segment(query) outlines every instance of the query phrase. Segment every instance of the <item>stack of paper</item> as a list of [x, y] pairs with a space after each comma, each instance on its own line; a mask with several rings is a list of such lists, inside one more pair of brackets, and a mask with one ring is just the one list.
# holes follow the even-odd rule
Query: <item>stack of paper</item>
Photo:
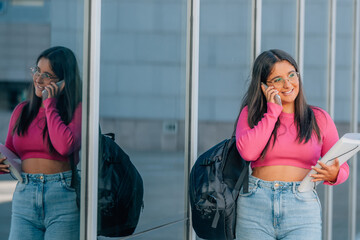
[[[344, 163], [354, 155], [360, 150], [360, 133], [348, 133], [339, 139], [339, 141], [319, 160], [327, 165], [333, 165], [336, 158], [338, 158], [340, 166]], [[299, 192], [303, 192], [308, 191], [314, 189], [319, 182], [310, 182], [313, 178], [308, 175], [312, 174], [316, 174], [316, 170], [311, 170], [303, 180], [298, 188]], [[320, 168], [322, 167], [318, 164], [314, 167]]]
[[21, 171], [21, 161], [19, 157], [9, 149], [2, 144], [0, 144], [0, 156], [2, 159], [4, 155], [7, 159], [3, 162], [5, 163], [3, 164], [10, 165], [9, 169], [11, 173], [15, 178], [21, 182], [22, 182]]

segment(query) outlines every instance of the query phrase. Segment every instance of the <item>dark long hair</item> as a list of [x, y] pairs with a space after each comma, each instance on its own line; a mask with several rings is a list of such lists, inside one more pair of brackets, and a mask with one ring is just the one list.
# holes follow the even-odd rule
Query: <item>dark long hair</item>
[[[296, 72], [299, 72], [296, 61], [287, 53], [278, 49], [272, 49], [261, 53], [254, 62], [252, 72], [251, 81], [248, 90], [243, 99], [238, 118], [239, 118], [241, 112], [245, 106], [248, 106], [248, 123], [251, 128], [257, 125], [267, 111], [267, 102], [266, 98], [261, 90], [261, 82], [266, 83], [268, 77], [272, 72], [274, 64], [283, 61], [287, 61], [295, 68]], [[307, 104], [303, 91], [301, 76], [299, 74], [299, 93], [295, 100], [295, 122], [298, 134], [297, 138], [300, 144], [302, 142], [307, 143], [314, 132], [316, 134], [318, 141], [321, 141], [320, 130], [316, 121], [314, 113], [311, 106]], [[277, 130], [280, 125], [280, 120], [278, 119], [272, 132], [273, 140], [273, 144], [275, 143], [277, 136]], [[269, 146], [271, 137], [270, 137], [260, 157], [264, 157]]]
[[[65, 87], [58, 97], [57, 105], [56, 105], [62, 120], [65, 124], [69, 124], [73, 117], [74, 112], [81, 99], [81, 81], [77, 61], [73, 52], [68, 48], [60, 46], [52, 47], [42, 52], [37, 59], [36, 64], [43, 58], [48, 59], [52, 70], [60, 80], [65, 80]], [[30, 87], [29, 96], [29, 100], [24, 106], [14, 127], [13, 132], [19, 135], [25, 135], [32, 121], [34, 120], [38, 113], [42, 103], [42, 99], [36, 96], [33, 82]], [[45, 126], [43, 130], [43, 139], [48, 138], [49, 147], [49, 152], [53, 152], [55, 150], [47, 133], [47, 125], [45, 121]]]

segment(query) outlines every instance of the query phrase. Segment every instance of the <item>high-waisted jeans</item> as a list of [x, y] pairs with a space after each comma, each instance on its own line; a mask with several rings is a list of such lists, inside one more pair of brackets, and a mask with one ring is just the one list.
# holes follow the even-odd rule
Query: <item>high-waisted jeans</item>
[[267, 240], [276, 240], [280, 239], [287, 240], [321, 240], [321, 207], [319, 199], [315, 190], [306, 192], [298, 192], [299, 182], [265, 181], [250, 175], [249, 184], [249, 193], [240, 193], [237, 203], [236, 240], [252, 240], [256, 239]]
[[18, 182], [13, 196], [12, 207], [12, 216], [9, 240], [79, 240], [79, 210], [76, 203], [76, 194], [74, 189], [70, 187], [72, 174], [71, 171], [48, 175], [42, 174], [32, 174], [22, 173], [23, 182]]

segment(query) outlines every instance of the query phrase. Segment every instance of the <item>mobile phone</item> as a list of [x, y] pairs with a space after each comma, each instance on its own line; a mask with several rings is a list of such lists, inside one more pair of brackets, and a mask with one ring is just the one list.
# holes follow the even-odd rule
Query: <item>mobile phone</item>
[[[281, 106], [282, 106], [282, 104], [280, 96], [277, 94], [276, 94], [274, 98], [275, 102], [276, 103]], [[269, 87], [264, 83], [263, 82], [261, 83], [265, 88], [265, 90]]]
[[[42, 96], [43, 100], [47, 99], [48, 97], [48, 92], [45, 88], [42, 92]], [[60, 88], [64, 82], [64, 80], [62, 80], [58, 82], [55, 84]]]

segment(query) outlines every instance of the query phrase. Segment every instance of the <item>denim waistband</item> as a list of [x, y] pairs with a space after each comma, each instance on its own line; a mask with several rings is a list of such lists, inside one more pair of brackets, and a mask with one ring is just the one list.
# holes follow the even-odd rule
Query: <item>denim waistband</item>
[[301, 182], [301, 181], [290, 182], [278, 181], [266, 181], [250, 175], [249, 178], [249, 183], [256, 184], [254, 185], [259, 186], [263, 188], [268, 188], [274, 190], [287, 190], [291, 189], [294, 191], [296, 191]]
[[39, 174], [21, 173], [23, 179], [23, 183], [28, 184], [26, 183], [33, 182], [40, 182], [44, 183], [45, 182], [58, 181], [64, 179], [71, 178], [72, 174], [72, 173], [71, 169], [70, 171], [67, 171], [54, 174]]

